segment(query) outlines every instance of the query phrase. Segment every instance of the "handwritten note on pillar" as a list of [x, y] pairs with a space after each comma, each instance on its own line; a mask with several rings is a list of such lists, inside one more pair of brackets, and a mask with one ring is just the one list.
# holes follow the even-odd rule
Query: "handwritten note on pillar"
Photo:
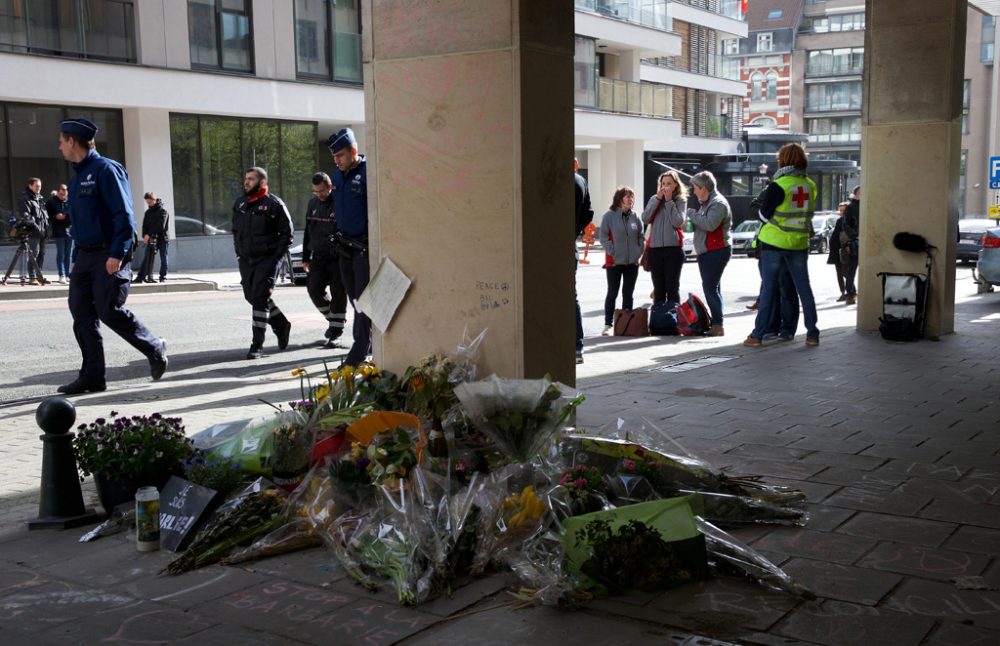
[[186, 538], [202, 523], [211, 509], [218, 504], [220, 496], [216, 491], [193, 483], [184, 479], [172, 475], [160, 495], [160, 548], [175, 552], [179, 551]]

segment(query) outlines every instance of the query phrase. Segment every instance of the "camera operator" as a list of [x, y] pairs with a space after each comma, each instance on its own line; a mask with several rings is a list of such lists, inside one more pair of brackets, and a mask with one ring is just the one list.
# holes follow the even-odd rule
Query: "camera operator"
[[364, 156], [359, 155], [355, 136], [351, 128], [344, 128], [329, 137], [327, 144], [337, 168], [332, 176], [333, 194], [339, 234], [337, 242], [340, 253], [339, 261], [342, 281], [355, 311], [353, 327], [353, 344], [343, 363], [355, 366], [365, 360], [371, 349], [371, 322], [368, 316], [357, 310], [356, 301], [367, 286], [370, 278], [368, 248], [368, 221], [366, 163]]
[[168, 230], [169, 214], [163, 207], [162, 200], [156, 197], [153, 192], [146, 192], [144, 198], [148, 208], [144, 215], [142, 227], [142, 239], [145, 245], [144, 256], [135, 282], [141, 282], [152, 283], [152, 264], [156, 253], [160, 254], [159, 277], [159, 282], [165, 282], [168, 269]]
[[[34, 255], [39, 269], [43, 266], [45, 255], [45, 249], [49, 231], [49, 222], [44, 200], [41, 195], [42, 183], [40, 178], [28, 178], [26, 187], [22, 193], [18, 211], [18, 227], [22, 233], [28, 233], [29, 237], [28, 243], [31, 251]], [[36, 285], [47, 281], [40, 275], [36, 276], [35, 264], [28, 262], [29, 284]]]

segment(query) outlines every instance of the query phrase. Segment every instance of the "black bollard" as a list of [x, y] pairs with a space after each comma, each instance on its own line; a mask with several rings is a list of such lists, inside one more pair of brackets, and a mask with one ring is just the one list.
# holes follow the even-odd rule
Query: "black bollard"
[[74, 434], [69, 432], [76, 419], [75, 406], [64, 397], [52, 397], [42, 402], [36, 410], [36, 422], [45, 433], [39, 437], [43, 442], [42, 469], [38, 518], [28, 522], [28, 530], [54, 528], [66, 529], [97, 522], [101, 516], [92, 508], [85, 508], [72, 443]]

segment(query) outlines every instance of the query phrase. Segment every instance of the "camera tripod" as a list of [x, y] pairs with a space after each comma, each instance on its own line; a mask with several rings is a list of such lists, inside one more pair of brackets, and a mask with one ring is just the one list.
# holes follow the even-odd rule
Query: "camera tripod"
[[0, 281], [0, 285], [6, 285], [10, 276], [20, 260], [20, 283], [23, 287], [27, 282], [28, 262], [33, 269], [39, 284], [44, 285], [51, 283], [43, 277], [41, 270], [37, 262], [35, 254], [28, 244], [29, 237], [22, 234], [19, 238], [19, 245], [4, 276]]

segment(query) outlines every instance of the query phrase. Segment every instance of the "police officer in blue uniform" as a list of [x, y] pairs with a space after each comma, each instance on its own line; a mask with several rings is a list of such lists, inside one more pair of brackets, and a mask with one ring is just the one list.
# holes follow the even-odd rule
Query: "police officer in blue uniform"
[[73, 226], [71, 231], [74, 242], [68, 303], [73, 320], [73, 330], [83, 356], [78, 378], [57, 390], [66, 395], [104, 391], [106, 387], [103, 342], [100, 326], [101, 321], [148, 358], [153, 381], [160, 379], [167, 367], [166, 342], [152, 333], [133, 313], [124, 307], [129, 292], [131, 272], [129, 265], [133, 250], [135, 225], [128, 176], [121, 164], [97, 153], [94, 142], [98, 127], [86, 118], [61, 121], [59, 150], [76, 172], [69, 185], [69, 201], [73, 206]]
[[246, 359], [261, 359], [266, 329], [269, 323], [276, 336], [279, 349], [285, 349], [289, 341], [291, 324], [271, 299], [277, 276], [278, 266], [293, 241], [292, 221], [286, 206], [282, 200], [268, 191], [266, 170], [254, 166], [244, 172], [244, 196], [236, 200], [233, 207], [232, 228], [234, 247], [238, 260], [244, 297], [252, 308], [252, 342]]
[[371, 349], [371, 322], [368, 316], [357, 310], [356, 302], [368, 284], [370, 276], [368, 248], [368, 223], [366, 161], [364, 156], [359, 155], [355, 136], [351, 128], [344, 128], [329, 137], [327, 143], [337, 168], [331, 178], [338, 229], [338, 242], [341, 279], [355, 311], [353, 326], [353, 344], [344, 361], [348, 365], [357, 365], [365, 360]]

